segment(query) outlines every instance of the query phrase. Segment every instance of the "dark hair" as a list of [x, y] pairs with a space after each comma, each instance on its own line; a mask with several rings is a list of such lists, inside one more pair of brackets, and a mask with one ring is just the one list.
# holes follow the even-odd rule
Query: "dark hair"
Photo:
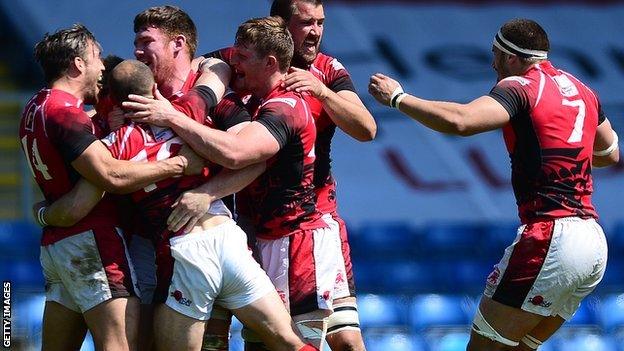
[[134, 60], [124, 60], [115, 67], [111, 72], [109, 79], [110, 96], [115, 102], [119, 103], [127, 100], [128, 94], [133, 94], [145, 96], [151, 96], [152, 91], [154, 84], [154, 77], [149, 67], [140, 61]]
[[500, 30], [503, 36], [509, 41], [519, 47], [524, 49], [545, 51], [549, 51], [550, 48], [549, 41], [547, 34], [541, 26], [535, 21], [528, 19], [514, 19], [505, 23]]
[[119, 56], [113, 55], [108, 55], [102, 60], [105, 68], [104, 72], [102, 74], [102, 88], [99, 93], [102, 97], [108, 94], [110, 90], [109, 85], [110, 76], [113, 69], [120, 63], [125, 60]]
[[139, 32], [142, 28], [152, 26], [160, 29], [171, 38], [183, 34], [186, 38], [186, 42], [189, 50], [190, 58], [194, 57], [197, 46], [197, 32], [195, 24], [188, 14], [179, 8], [175, 6], [166, 5], [166, 6], [151, 7], [136, 15], [134, 21], [134, 33]]
[[270, 16], [278, 16], [282, 18], [287, 22], [291, 19], [292, 15], [297, 12], [296, 1], [313, 4], [315, 6], [322, 5], [324, 1], [320, 0], [274, 0], [271, 6], [270, 12]]
[[34, 52], [35, 60], [39, 63], [43, 70], [46, 82], [49, 84], [55, 81], [65, 74], [76, 57], [79, 57], [86, 61], [87, 59], [87, 48], [90, 41], [99, 47], [99, 44], [92, 33], [83, 24], [74, 24], [72, 27], [59, 30], [52, 34], [46, 33], [43, 39], [35, 45]]
[[276, 56], [280, 71], [285, 72], [290, 66], [293, 54], [294, 48], [292, 37], [286, 26], [285, 21], [279, 17], [264, 17], [249, 20], [240, 25], [236, 34], [236, 45], [251, 45], [259, 56], [264, 57], [271, 54]]

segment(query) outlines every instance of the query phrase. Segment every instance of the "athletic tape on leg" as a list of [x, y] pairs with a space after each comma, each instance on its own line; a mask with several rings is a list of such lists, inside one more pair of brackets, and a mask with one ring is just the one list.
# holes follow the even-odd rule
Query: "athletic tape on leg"
[[[312, 320], [306, 320], [296, 321], [295, 324], [300, 332], [304, 339], [312, 341], [313, 340], [320, 340], [320, 344], [319, 351], [322, 351], [324, 341], [326, 337], [328, 321], [328, 318], [322, 318], [324, 319]], [[321, 329], [316, 325], [314, 324], [321, 324]]]
[[334, 305], [334, 311], [328, 318], [327, 335], [331, 335], [346, 330], [359, 331], [360, 329], [358, 312], [356, 302], [347, 302], [340, 304]]
[[533, 350], [537, 350], [542, 344], [542, 342], [536, 338], [528, 334], [522, 338], [521, 341], [523, 343]]
[[506, 338], [500, 335], [484, 318], [481, 313], [477, 307], [476, 315], [473, 321], [472, 329], [478, 334], [489, 339], [500, 343], [509, 346], [515, 346], [519, 345], [519, 342], [513, 341]]

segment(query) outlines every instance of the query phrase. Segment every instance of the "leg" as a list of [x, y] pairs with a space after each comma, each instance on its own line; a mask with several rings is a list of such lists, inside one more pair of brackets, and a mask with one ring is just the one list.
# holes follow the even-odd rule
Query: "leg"
[[137, 337], [139, 313], [139, 301], [137, 297], [129, 297], [127, 298], [116, 298], [108, 300], [85, 312], [84, 317], [93, 337], [97, 350], [137, 350]]
[[550, 338], [562, 325], [566, 320], [559, 316], [552, 316], [545, 318], [521, 340], [520, 344], [513, 351], [535, 351], [542, 343]]
[[331, 311], [319, 309], [308, 313], [292, 316], [298, 331], [302, 336], [305, 342], [306, 342], [321, 350], [326, 338], [327, 326], [327, 321]]
[[137, 346], [139, 351], [149, 351], [153, 349], [153, 342], [154, 337], [153, 333], [154, 305], [152, 304], [140, 304], [140, 314], [139, 316]]
[[[473, 325], [467, 351], [496, 351], [511, 350], [518, 345], [519, 340], [536, 327], [545, 317], [501, 304], [483, 295]], [[480, 313], [482, 318], [477, 315]]]
[[202, 344], [202, 337], [204, 330], [205, 322], [184, 315], [172, 309], [163, 303], [155, 307], [154, 322], [154, 329], [156, 349], [165, 351], [172, 350], [177, 350], [200, 351]]
[[334, 312], [329, 316], [327, 336], [327, 342], [332, 350], [341, 351], [365, 351], [363, 339], [359, 325], [359, 320], [357, 312], [356, 298], [351, 296], [334, 300]]
[[296, 351], [301, 349], [305, 344], [294, 331], [292, 327], [292, 321], [279, 296], [275, 291], [274, 290], [250, 304], [240, 308], [232, 310], [235, 316], [244, 324], [256, 332], [262, 341], [270, 350], [279, 351]]
[[218, 306], [214, 306], [209, 320], [207, 321], [203, 337], [202, 346], [202, 351], [227, 351], [229, 348], [229, 332], [231, 323], [232, 313], [226, 309]]
[[56, 302], [46, 301], [43, 319], [42, 344], [42, 350], [47, 351], [56, 351], [79, 350], [83, 342], [87, 331], [87, 327], [82, 315], [63, 306]]

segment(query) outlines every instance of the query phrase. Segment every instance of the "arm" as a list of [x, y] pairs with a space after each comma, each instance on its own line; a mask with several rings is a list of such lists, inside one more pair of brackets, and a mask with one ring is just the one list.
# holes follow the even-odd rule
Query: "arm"
[[194, 86], [205, 86], [211, 89], [215, 94], [217, 102], [221, 100], [229, 83], [231, 75], [231, 70], [228, 64], [227, 64], [221, 60], [214, 58], [202, 58], [203, 60], [199, 61], [198, 71], [200, 75]]
[[[462, 104], [450, 102], [432, 101], [422, 99], [406, 94], [398, 99], [399, 103], [397, 107], [400, 111], [429, 128], [443, 133], [467, 136], [500, 128], [510, 121], [510, 116], [506, 109], [494, 99], [488, 96], [482, 96], [466, 104]], [[369, 87], [370, 94], [381, 103], [389, 106], [394, 91], [401, 86], [398, 82], [382, 74], [377, 73], [371, 77]]]
[[[51, 204], [45, 207], [43, 211], [43, 218], [47, 225], [59, 227], [69, 227], [74, 225], [87, 216], [90, 212], [99, 202], [104, 195], [104, 191], [96, 187], [85, 179], [81, 179], [74, 186], [71, 191], [65, 194]], [[35, 216], [41, 207], [46, 205], [40, 203], [33, 208]]]
[[133, 162], [114, 159], [102, 142], [95, 141], [88, 146], [71, 164], [81, 175], [96, 186], [112, 193], [130, 193], [153, 183], [173, 176], [185, 174], [198, 174], [204, 162], [186, 155], [179, 155], [169, 159], [157, 162]]
[[617, 144], [616, 135], [608, 119], [606, 119], [597, 127], [593, 150], [594, 154], [592, 160], [592, 167], [604, 167], [613, 165], [619, 163], [619, 156], [620, 152]]
[[239, 170], [224, 169], [201, 186], [183, 193], [174, 204], [175, 208], [167, 219], [168, 228], [172, 231], [177, 231], [186, 225], [185, 231], [190, 231], [201, 218], [209, 209], [211, 203], [216, 200], [240, 191], [266, 170], [266, 163], [262, 162], [251, 165]]
[[308, 92], [323, 103], [323, 108], [328, 114], [334, 123], [346, 133], [352, 137], [360, 141], [369, 141], [375, 138], [377, 127], [374, 118], [366, 108], [356, 93], [349, 90], [342, 90], [335, 92], [330, 89], [326, 86], [310, 72], [293, 67], [284, 80], [284, 84], [287, 90], [294, 90], [298, 92]]

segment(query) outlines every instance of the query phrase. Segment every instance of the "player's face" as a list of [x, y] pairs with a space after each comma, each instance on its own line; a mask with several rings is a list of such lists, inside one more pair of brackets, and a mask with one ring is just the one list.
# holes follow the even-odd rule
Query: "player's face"
[[265, 63], [266, 59], [259, 58], [253, 47], [236, 44], [234, 47], [234, 53], [231, 60], [231, 64], [233, 69], [233, 76], [230, 83], [232, 87], [239, 95], [244, 94], [253, 94], [264, 81], [269, 78], [265, 76]]
[[175, 43], [168, 35], [158, 28], [152, 26], [141, 28], [136, 34], [134, 44], [135, 48], [134, 52], [136, 59], [146, 64], [153, 72], [156, 83], [161, 85], [169, 79], [173, 73], [175, 64], [174, 58], [175, 48]]
[[84, 94], [83, 99], [86, 104], [93, 104], [97, 103], [97, 96], [102, 86], [102, 76], [105, 67], [101, 59], [101, 51], [99, 45], [92, 42], [89, 42], [87, 49], [87, 54], [85, 62], [84, 85]]
[[323, 26], [325, 18], [322, 4], [317, 6], [309, 3], [296, 2], [297, 10], [290, 19], [288, 23], [288, 28], [293, 38], [294, 46], [294, 62], [308, 65], [312, 63], [318, 54], [323, 32]]
[[508, 55], [503, 52], [499, 49], [494, 46], [492, 50], [493, 54], [492, 68], [496, 71], [497, 75], [497, 82], [503, 79], [512, 75], [508, 63]]

